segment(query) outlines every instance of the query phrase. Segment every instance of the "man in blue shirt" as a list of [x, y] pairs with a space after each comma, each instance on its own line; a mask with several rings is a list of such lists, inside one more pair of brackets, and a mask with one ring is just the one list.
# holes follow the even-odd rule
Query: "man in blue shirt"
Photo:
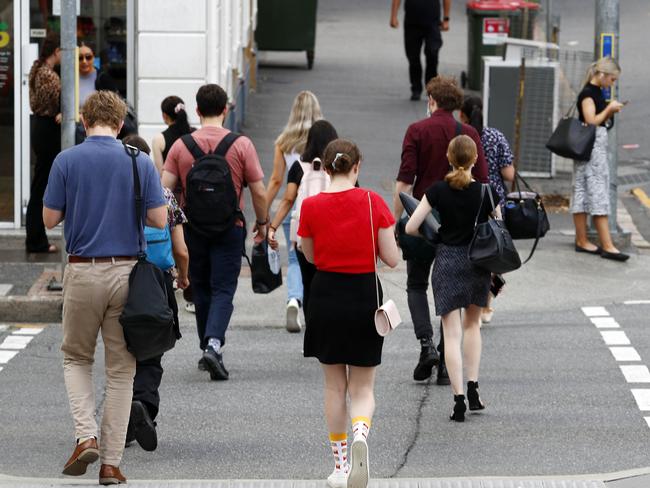
[[[135, 359], [127, 349], [119, 319], [127, 297], [129, 275], [139, 251], [139, 235], [135, 212], [134, 180], [131, 159], [117, 138], [128, 108], [118, 95], [107, 91], [100, 91], [91, 95], [82, 108], [82, 118], [88, 137], [83, 143], [61, 152], [54, 161], [44, 198], [43, 221], [49, 230], [65, 219], [64, 230], [68, 260], [63, 279], [63, 329], [64, 377], [75, 427], [77, 444], [72, 455], [64, 467], [63, 474], [77, 476], [84, 474], [89, 464], [101, 457], [100, 484], [115, 484], [127, 482], [119, 470], [130, 412]], [[166, 205], [157, 171], [149, 158], [141, 153], [137, 161], [147, 225], [164, 229], [167, 217]], [[97, 337], [100, 329], [105, 348], [106, 378], [106, 394], [101, 429], [101, 446], [98, 441], [92, 372]]]

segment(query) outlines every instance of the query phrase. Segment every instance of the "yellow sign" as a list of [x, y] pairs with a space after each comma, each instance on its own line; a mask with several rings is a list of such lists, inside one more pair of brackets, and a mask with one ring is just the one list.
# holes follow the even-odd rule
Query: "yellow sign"
[[0, 32], [0, 48], [3, 48], [7, 46], [10, 42], [10, 36], [8, 32]]

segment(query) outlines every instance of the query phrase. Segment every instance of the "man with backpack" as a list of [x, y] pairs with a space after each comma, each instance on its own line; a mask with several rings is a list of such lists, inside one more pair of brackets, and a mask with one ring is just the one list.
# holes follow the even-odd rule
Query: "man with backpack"
[[243, 211], [243, 187], [249, 186], [256, 218], [256, 241], [265, 239], [267, 226], [266, 197], [262, 171], [257, 153], [249, 138], [233, 133], [222, 126], [228, 111], [226, 92], [217, 84], [208, 84], [201, 87], [196, 94], [197, 110], [202, 128], [177, 140], [171, 148], [165, 162], [162, 180], [164, 186], [173, 190], [179, 180], [183, 191], [183, 206], [188, 220], [185, 235], [190, 257], [189, 274], [193, 289], [199, 345], [203, 353], [198, 367], [208, 371], [212, 380], [228, 380], [229, 374], [223, 363], [222, 349], [225, 344], [225, 335], [233, 310], [233, 300], [240, 272], [246, 232]]

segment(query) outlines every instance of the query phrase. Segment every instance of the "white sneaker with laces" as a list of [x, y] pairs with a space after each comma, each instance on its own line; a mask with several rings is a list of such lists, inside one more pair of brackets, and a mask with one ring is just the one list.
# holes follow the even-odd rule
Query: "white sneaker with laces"
[[327, 483], [328, 487], [333, 488], [347, 488], [348, 472], [343, 470], [335, 470], [327, 477]]
[[363, 436], [359, 436], [354, 439], [350, 449], [350, 469], [348, 477], [347, 488], [365, 488], [368, 486], [369, 478], [369, 469], [368, 448], [366, 440]]
[[286, 328], [288, 332], [297, 333], [301, 331], [302, 327], [299, 316], [300, 308], [298, 301], [294, 297], [288, 301], [286, 312]]

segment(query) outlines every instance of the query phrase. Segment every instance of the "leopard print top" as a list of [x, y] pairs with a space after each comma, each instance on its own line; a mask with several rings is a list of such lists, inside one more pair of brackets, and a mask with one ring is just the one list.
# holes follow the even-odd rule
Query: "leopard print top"
[[34, 90], [30, 90], [29, 96], [30, 106], [33, 113], [39, 116], [50, 117], [55, 117], [60, 111], [60, 100], [61, 84], [60, 79], [54, 70], [44, 63], [39, 65], [35, 63], [30, 72], [30, 86], [33, 79]]

